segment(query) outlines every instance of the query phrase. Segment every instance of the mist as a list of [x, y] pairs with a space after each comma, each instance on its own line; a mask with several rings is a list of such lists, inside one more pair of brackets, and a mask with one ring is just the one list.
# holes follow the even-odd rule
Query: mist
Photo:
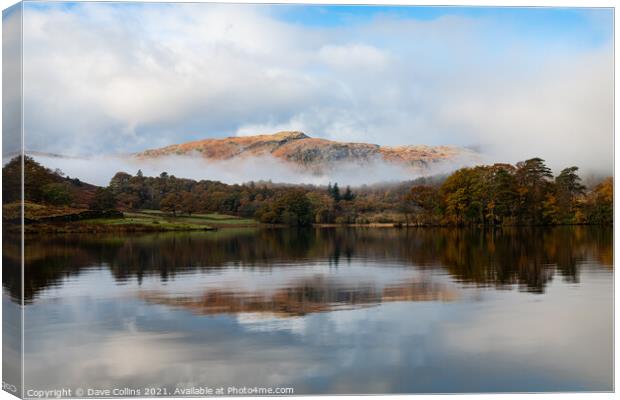
[[376, 160], [362, 166], [356, 163], [339, 163], [336, 167], [321, 173], [315, 173], [304, 171], [297, 167], [270, 156], [214, 161], [197, 156], [170, 156], [147, 160], [130, 157], [115, 156], [75, 157], [63, 157], [36, 154], [32, 156], [36, 161], [53, 170], [59, 169], [68, 176], [79, 179], [84, 182], [106, 187], [115, 173], [123, 171], [134, 176], [140, 169], [145, 176], [159, 176], [163, 171], [178, 178], [218, 181], [229, 184], [240, 184], [255, 181], [270, 181], [274, 183], [324, 185], [336, 182], [342, 185], [358, 186], [382, 183], [393, 183], [411, 180], [421, 177], [447, 173], [472, 163], [471, 159], [465, 158], [449, 162], [439, 162], [426, 169], [417, 171], [380, 160]]

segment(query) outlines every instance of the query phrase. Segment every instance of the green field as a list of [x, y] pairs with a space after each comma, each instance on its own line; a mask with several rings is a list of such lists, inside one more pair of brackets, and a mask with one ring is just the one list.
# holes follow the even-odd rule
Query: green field
[[115, 226], [138, 226], [149, 227], [160, 230], [208, 230], [220, 228], [235, 227], [252, 227], [257, 225], [256, 221], [249, 219], [245, 219], [234, 216], [221, 214], [205, 214], [179, 215], [174, 216], [157, 210], [142, 210], [134, 212], [124, 212], [124, 218], [112, 219], [95, 219], [82, 222], [85, 224], [89, 224]]
[[159, 230], [205, 230], [214, 229], [216, 228], [206, 223], [195, 223], [188, 221], [181, 221], [174, 218], [166, 218], [159, 216], [154, 216], [142, 215], [134, 213], [125, 213], [125, 218], [105, 219], [97, 219], [82, 221], [82, 224], [116, 226], [144, 226]]
[[192, 214], [191, 216], [183, 214], [177, 214], [176, 216], [156, 210], [141, 210], [134, 212], [128, 212], [124, 213], [126, 218], [149, 218], [160, 221], [165, 221], [171, 223], [180, 223], [202, 225], [206, 224], [210, 226], [218, 227], [237, 226], [254, 226], [258, 224], [255, 220], [242, 218], [236, 216], [223, 214]]
[[[74, 220], [69, 219], [28, 225], [27, 233], [48, 232], [55, 232], [60, 233], [77, 232], [140, 231], [144, 232], [157, 231], [213, 231], [223, 228], [230, 230], [234, 228], [244, 229], [257, 227], [259, 225], [255, 220], [242, 218], [233, 215], [217, 214], [194, 214], [190, 215], [182, 214], [174, 215], [156, 210], [140, 210], [132, 212], [123, 212], [124, 217]], [[27, 217], [34, 221], [43, 217], [52, 217], [77, 214], [86, 210], [81, 209], [63, 208], [46, 206], [33, 203], [26, 203]], [[3, 205], [3, 219], [19, 217], [21, 210], [21, 203]]]

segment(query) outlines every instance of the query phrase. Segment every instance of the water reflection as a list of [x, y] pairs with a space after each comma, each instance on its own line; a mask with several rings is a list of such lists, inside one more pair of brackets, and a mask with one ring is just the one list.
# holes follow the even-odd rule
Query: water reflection
[[[291, 386], [296, 394], [548, 391], [613, 390], [613, 284], [611, 228], [570, 227], [545, 230], [358, 229], [250, 230], [133, 236], [50, 236], [27, 240], [24, 327], [26, 388], [53, 389], [70, 385], [108, 389], [122, 387], [137, 389], [153, 385], [170, 390], [195, 386]], [[20, 294], [16, 248], [4, 252], [4, 304], [14, 304]]]
[[326, 277], [314, 277], [314, 278], [292, 283], [272, 293], [256, 292], [223, 291], [218, 289], [211, 290], [194, 297], [171, 297], [165, 292], [152, 292], [142, 293], [140, 297], [150, 303], [181, 307], [203, 315], [247, 313], [265, 313], [283, 316], [302, 316], [310, 313], [367, 307], [387, 302], [404, 301], [451, 301], [457, 298], [456, 291], [448, 286], [428, 281], [419, 281], [413, 280], [387, 286], [381, 291], [373, 282], [355, 286], [337, 283]]
[[[28, 241], [25, 250], [26, 282], [24, 286], [26, 304], [31, 303], [45, 287], [53, 287], [67, 277], [79, 274], [81, 270], [94, 264], [106, 265], [119, 283], [135, 277], [139, 284], [145, 276], [158, 275], [164, 282], [178, 274], [194, 270], [213, 271], [227, 267], [232, 263], [247, 269], [285, 268], [292, 263], [305, 262], [311, 260], [325, 262], [335, 267], [359, 259], [397, 262], [423, 269], [445, 269], [459, 282], [500, 287], [518, 284], [521, 290], [542, 293], [556, 271], [568, 282], [579, 282], [579, 263], [590, 261], [612, 268], [612, 229], [592, 227], [561, 227], [548, 229], [503, 229], [490, 231], [462, 229], [372, 229], [242, 230], [213, 233], [162, 234], [122, 237], [111, 237], [91, 235], [73, 235], [37, 237]], [[4, 287], [14, 299], [20, 299], [19, 250], [10, 239], [6, 238], [3, 243]]]

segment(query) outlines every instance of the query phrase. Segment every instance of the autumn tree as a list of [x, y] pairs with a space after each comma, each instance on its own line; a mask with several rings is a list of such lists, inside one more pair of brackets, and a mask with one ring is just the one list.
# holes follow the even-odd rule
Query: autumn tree
[[70, 195], [64, 186], [46, 186], [54, 184], [63, 184], [65, 181], [62, 176], [58, 175], [49, 169], [41, 165], [32, 158], [28, 156], [16, 156], [3, 167], [3, 202], [7, 203], [9, 202], [21, 200], [22, 192], [22, 177], [23, 179], [23, 190], [24, 200], [35, 202], [56, 202], [65, 203]]
[[191, 214], [197, 211], [198, 202], [194, 194], [190, 192], [185, 191], [180, 194], [180, 199], [179, 197], [180, 202], [179, 206], [181, 210], [191, 216]]
[[314, 213], [314, 218], [313, 222], [319, 224], [326, 223], [330, 223], [334, 221], [335, 217], [335, 206], [334, 201], [332, 197], [324, 193], [320, 192], [311, 192], [306, 195], [310, 203], [312, 209]]
[[444, 205], [444, 221], [450, 224], [457, 224], [455, 225], [467, 224], [476, 222], [476, 218], [481, 214], [481, 206], [479, 199], [476, 195], [480, 188], [476, 184], [476, 170], [469, 168], [463, 168], [450, 175], [442, 185], [440, 190]]
[[435, 224], [435, 215], [438, 210], [440, 201], [438, 191], [435, 187], [423, 185], [418, 186], [414, 186], [405, 196], [403, 200], [403, 212], [404, 212], [407, 224], [409, 224], [411, 217], [415, 218], [415, 224]]
[[511, 222], [514, 215], [517, 196], [516, 180], [514, 175], [515, 169], [512, 165], [506, 164], [495, 164], [490, 168], [491, 179], [489, 187], [484, 189], [488, 191], [490, 199], [486, 208], [486, 215], [490, 224], [503, 224]]
[[73, 194], [71, 188], [67, 183], [61, 182], [57, 182], [55, 183], [50, 183], [46, 184], [41, 187], [41, 201], [51, 204], [56, 205], [69, 205], [73, 199]]
[[586, 202], [586, 216], [587, 222], [595, 224], [613, 224], [613, 177], [608, 177], [599, 184], [587, 195]]
[[109, 187], [115, 195], [117, 195], [123, 192], [126, 192], [129, 186], [130, 181], [132, 176], [130, 174], [123, 172], [117, 172], [112, 178], [109, 183]]
[[311, 204], [304, 191], [300, 190], [290, 190], [279, 200], [277, 208], [282, 210], [281, 214], [282, 222], [288, 225], [302, 226], [309, 225], [313, 222], [313, 216]]
[[110, 187], [105, 188], [98, 188], [95, 193], [89, 205], [89, 209], [102, 211], [106, 210], [115, 209], [117, 201], [115, 196]]
[[175, 217], [177, 211], [181, 208], [180, 204], [181, 200], [179, 195], [175, 193], [169, 193], [163, 197], [160, 203], [160, 210], [166, 212], [171, 212]]
[[[121, 209], [126, 210], [131, 210], [136, 209], [140, 205], [140, 201], [139, 197], [135, 194], [130, 192], [122, 192], [114, 196], [117, 198], [117, 203]], [[114, 191], [111, 192], [114, 194]]]
[[22, 156], [17, 156], [10, 160], [2, 169], [2, 184], [3, 202], [4, 204], [21, 200], [22, 188]]
[[278, 223], [293, 226], [305, 226], [313, 223], [314, 217], [312, 205], [304, 190], [298, 189], [287, 189], [280, 194], [273, 202], [266, 202], [257, 212], [260, 221], [267, 223]]
[[518, 207], [517, 211], [521, 223], [525, 223], [537, 225], [543, 222], [542, 209], [542, 205], [546, 198], [551, 187], [550, 184], [553, 177], [551, 171], [540, 158], [534, 158], [517, 163], [517, 168], [515, 175], [517, 185], [518, 203]]
[[573, 166], [568, 168], [563, 169], [555, 179], [555, 184], [553, 192], [550, 196], [555, 197], [557, 213], [556, 217], [553, 223], [570, 223], [575, 222], [575, 216], [579, 204], [577, 200], [585, 194], [585, 186], [581, 183], [581, 179], [577, 174], [578, 167]]

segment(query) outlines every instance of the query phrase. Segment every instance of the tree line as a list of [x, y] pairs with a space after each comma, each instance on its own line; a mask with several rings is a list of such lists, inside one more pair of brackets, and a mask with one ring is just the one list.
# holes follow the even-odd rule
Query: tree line
[[573, 224], [611, 224], [613, 220], [613, 180], [610, 176], [589, 190], [583, 184], [576, 167], [565, 168], [555, 177], [541, 158], [533, 158], [513, 165], [507, 164], [499, 164], [460, 169], [452, 174], [439, 186], [420, 185], [412, 187], [402, 204], [407, 218], [417, 224], [466, 225], [550, 225]]
[[[577, 167], [566, 168], [555, 177], [541, 158], [534, 158], [515, 164], [499, 164], [462, 168], [447, 176], [419, 179], [407, 182], [340, 189], [337, 182], [328, 186], [275, 184], [271, 182], [252, 182], [245, 184], [227, 184], [217, 181], [178, 178], [165, 172], [155, 177], [146, 177], [140, 170], [134, 175], [124, 172], [115, 173], [107, 187], [97, 188], [65, 176], [59, 171], [51, 171], [27, 156], [25, 162], [25, 196], [28, 201], [55, 204], [75, 205], [76, 198], [87, 199], [89, 208], [101, 210], [116, 208], [122, 210], [156, 209], [175, 215], [191, 215], [195, 213], [220, 213], [255, 219], [264, 223], [298, 226], [314, 224], [346, 224], [391, 223], [407, 225], [447, 225], [451, 226], [494, 225], [612, 224], [613, 220], [613, 180], [610, 176], [591, 188], [586, 187], [579, 176]], [[12, 161], [3, 168], [5, 202], [15, 200], [19, 182], [19, 165]], [[85, 196], [82, 188], [89, 188], [89, 195]]]

